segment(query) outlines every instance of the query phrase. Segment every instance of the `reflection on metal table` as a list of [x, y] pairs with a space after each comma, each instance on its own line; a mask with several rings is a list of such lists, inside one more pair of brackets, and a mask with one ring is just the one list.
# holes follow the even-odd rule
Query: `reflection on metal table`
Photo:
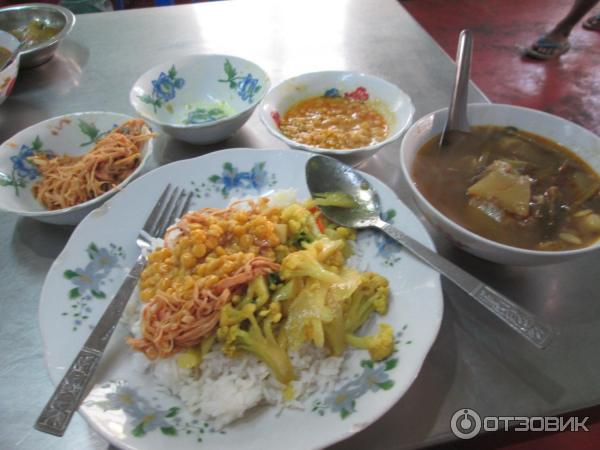
[[[77, 24], [49, 64], [20, 73], [14, 93], [0, 109], [0, 140], [4, 140], [23, 128], [53, 116], [76, 111], [103, 110], [134, 114], [127, 98], [130, 87], [139, 75], [162, 60], [192, 53], [218, 53], [239, 55], [259, 63], [270, 75], [274, 85], [293, 75], [317, 70], [348, 69], [371, 73], [397, 84], [413, 98], [417, 117], [448, 105], [454, 73], [452, 62], [395, 0], [349, 0], [286, 2], [260, 1], [252, 2], [222, 2], [85, 15], [78, 17]], [[356, 449], [412, 448], [455, 439], [450, 431], [450, 417], [460, 408], [472, 408], [482, 415], [550, 415], [600, 404], [600, 386], [597, 382], [600, 360], [595, 344], [600, 338], [600, 304], [596, 288], [600, 272], [598, 255], [559, 265], [536, 268], [505, 267], [486, 262], [459, 251], [430, 229], [440, 253], [515, 300], [561, 332], [552, 346], [543, 352], [525, 344], [493, 316], [449, 283], [444, 283], [445, 311], [441, 331], [417, 379], [402, 399], [375, 424], [333, 448]], [[3, 287], [0, 327], [0, 396], [4, 402], [0, 417], [2, 441], [8, 448], [39, 449], [105, 449], [108, 445], [77, 416], [62, 440], [35, 431], [32, 424], [53, 390], [44, 365], [42, 342], [37, 323], [38, 300], [45, 274], [69, 238], [72, 228], [53, 226], [4, 214], [0, 216], [0, 283]], [[199, 148], [164, 138], [155, 158], [158, 165], [195, 156], [217, 149], [238, 147], [279, 148], [283, 146], [265, 130], [255, 114], [234, 137], [217, 145]], [[413, 206], [400, 179], [397, 143], [388, 146], [359, 166], [391, 186], [402, 200]], [[487, 102], [486, 97], [471, 84], [470, 102]]]

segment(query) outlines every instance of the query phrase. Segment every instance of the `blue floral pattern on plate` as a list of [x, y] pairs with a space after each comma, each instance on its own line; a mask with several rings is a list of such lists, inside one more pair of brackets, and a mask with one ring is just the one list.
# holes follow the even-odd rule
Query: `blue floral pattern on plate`
[[229, 84], [230, 89], [236, 90], [239, 97], [244, 101], [251, 103], [254, 101], [254, 95], [258, 93], [262, 88], [258, 79], [254, 77], [249, 73], [244, 76], [238, 74], [237, 69], [233, 67], [229, 59], [226, 59], [224, 66], [224, 70], [227, 77], [226, 79], [220, 79], [217, 81]]
[[251, 169], [247, 171], [241, 171], [234, 165], [230, 162], [224, 163], [222, 173], [210, 176], [207, 181], [199, 184], [192, 182], [193, 187], [197, 197], [208, 197], [211, 191], [220, 192], [224, 198], [228, 198], [229, 194], [233, 191], [237, 193], [252, 192], [259, 193], [263, 188], [275, 186], [277, 182], [275, 175], [271, 174], [267, 171], [265, 162], [256, 162]]
[[28, 181], [34, 180], [39, 176], [39, 172], [34, 164], [30, 160], [31, 157], [44, 154], [50, 157], [55, 154], [49, 150], [42, 150], [43, 144], [38, 135], [34, 140], [31, 145], [22, 144], [18, 153], [10, 157], [13, 166], [11, 175], [0, 173], [0, 186], [12, 186], [15, 190], [15, 195], [19, 197], [19, 189], [26, 187]]
[[106, 294], [103, 290], [103, 286], [114, 269], [119, 267], [120, 260], [125, 259], [125, 254], [122, 248], [111, 243], [108, 247], [98, 247], [93, 241], [86, 249], [89, 261], [84, 268], [68, 269], [63, 272], [63, 276], [74, 286], [69, 291], [68, 296], [70, 300], [70, 310], [62, 313], [63, 316], [71, 316], [73, 323], [72, 331], [76, 331], [88, 318], [92, 310], [90, 303], [93, 299], [106, 299]]
[[151, 81], [152, 87], [153, 89], [151, 94], [140, 95], [139, 97], [142, 102], [152, 105], [155, 113], [165, 105], [166, 110], [172, 113], [172, 109], [168, 103], [176, 97], [176, 91], [182, 89], [185, 84], [185, 80], [177, 76], [177, 71], [174, 65], [166, 72], [168, 73], [161, 72], [157, 79]]
[[177, 436], [181, 434], [196, 434], [198, 443], [203, 441], [202, 436], [209, 433], [225, 434], [225, 431], [218, 431], [209, 423], [190, 418], [186, 420], [187, 413], [182, 412], [180, 407], [175, 406], [166, 408], [158, 404], [154, 404], [139, 393], [137, 389], [128, 385], [124, 379], [105, 383], [93, 389], [91, 397], [95, 399], [86, 401], [85, 405], [89, 407], [98, 407], [105, 411], [121, 411], [127, 416], [127, 421], [131, 426], [131, 435], [140, 438], [155, 430], [159, 430], [163, 434], [169, 436]]
[[[364, 360], [360, 362], [361, 372], [355, 374], [353, 378], [343, 384], [329, 395], [323, 400], [316, 400], [313, 402], [312, 411], [317, 413], [322, 417], [328, 410], [334, 413], [339, 413], [341, 418], [344, 419], [356, 411], [357, 400], [368, 392], [376, 392], [382, 390], [388, 391], [394, 386], [394, 382], [390, 377], [389, 372], [396, 368], [398, 364], [398, 358], [393, 356], [397, 351], [396, 347], [391, 356], [382, 361]], [[400, 332], [396, 333], [395, 346], [397, 346], [407, 327], [405, 324]], [[413, 341], [406, 341], [405, 344], [409, 345]]]
[[[376, 233], [375, 237], [377, 252], [377, 256], [383, 258], [383, 264], [387, 266], [392, 266], [401, 260], [399, 253], [402, 248], [400, 244], [383, 233]], [[381, 214], [381, 219], [392, 224], [397, 212], [393, 209], [389, 209]]]

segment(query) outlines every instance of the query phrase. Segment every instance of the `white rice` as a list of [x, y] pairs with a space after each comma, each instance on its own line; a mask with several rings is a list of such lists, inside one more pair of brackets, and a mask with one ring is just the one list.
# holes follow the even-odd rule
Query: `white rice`
[[[280, 413], [284, 408], [304, 409], [304, 401], [313, 394], [331, 392], [340, 378], [345, 357], [327, 357], [323, 350], [307, 345], [297, 352], [293, 352], [289, 355], [297, 377], [293, 383], [294, 399], [286, 402], [283, 397], [284, 386], [271, 376], [269, 368], [252, 354], [246, 353], [234, 358], [224, 355], [217, 344], [204, 358], [198, 370], [180, 368], [176, 362], [176, 356], [151, 362], [143, 354], [134, 352], [135, 363], [139, 370], [152, 375], [157, 383], [182, 400], [185, 406], [201, 420], [212, 422], [217, 430], [244, 416], [246, 411], [259, 405], [275, 405]], [[141, 337], [141, 303], [139, 299], [139, 291], [135, 290], [122, 319], [128, 325], [132, 335], [136, 337]], [[296, 201], [296, 193], [293, 189], [272, 192], [269, 196], [273, 205], [284, 206]], [[154, 239], [151, 246], [155, 248], [163, 245], [162, 239]]]
[[[158, 384], [168, 389], [170, 393], [180, 398], [189, 411], [198, 416], [200, 420], [212, 422], [216, 429], [220, 429], [244, 415], [246, 411], [259, 405], [275, 405], [280, 412], [285, 408], [304, 409], [304, 400], [316, 393], [327, 393], [332, 391], [340, 378], [345, 357], [327, 357], [323, 350], [307, 345], [297, 352], [290, 352], [290, 359], [298, 379], [293, 381], [294, 399], [287, 401], [283, 398], [284, 386], [272, 376], [268, 367], [252, 354], [246, 353], [232, 359], [221, 352], [220, 346], [216, 345], [204, 358], [198, 369], [183, 369], [178, 366], [175, 357], [150, 361], [141, 353], [134, 352], [135, 364], [139, 371], [152, 375]], [[140, 324], [141, 324], [139, 292], [135, 292], [123, 318], [128, 323], [132, 336], [137, 337], [141, 336]]]

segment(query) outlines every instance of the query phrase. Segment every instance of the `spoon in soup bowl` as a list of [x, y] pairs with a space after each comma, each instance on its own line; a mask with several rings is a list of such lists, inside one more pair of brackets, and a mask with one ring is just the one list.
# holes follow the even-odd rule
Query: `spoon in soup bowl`
[[449, 144], [450, 139], [456, 134], [469, 132], [469, 124], [467, 118], [468, 87], [472, 49], [472, 35], [470, 30], [462, 30], [459, 36], [456, 59], [456, 72], [454, 86], [448, 113], [446, 125], [440, 137], [439, 148]]
[[541, 350], [547, 346], [553, 334], [550, 327], [540, 322], [536, 317], [526, 310], [451, 262], [410, 237], [380, 217], [380, 204], [378, 194], [361, 174], [335, 159], [317, 154], [308, 160], [305, 167], [307, 184], [312, 197], [334, 192], [339, 197], [350, 198], [350, 207], [320, 206], [321, 211], [330, 220], [342, 226], [359, 229], [376, 228], [400, 244], [418, 258], [451, 281], [503, 321], [511, 328]]

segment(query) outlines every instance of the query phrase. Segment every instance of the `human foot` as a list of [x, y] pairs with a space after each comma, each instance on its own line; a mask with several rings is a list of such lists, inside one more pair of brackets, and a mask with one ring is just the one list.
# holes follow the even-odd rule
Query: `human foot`
[[546, 60], [556, 58], [566, 52], [570, 49], [570, 45], [566, 37], [562, 36], [557, 36], [549, 34], [540, 38], [536, 41], [528, 48], [525, 51], [525, 55], [535, 59]]
[[596, 31], [600, 31], [600, 13], [589, 17], [583, 22], [582, 26], [587, 29], [590, 30]]

